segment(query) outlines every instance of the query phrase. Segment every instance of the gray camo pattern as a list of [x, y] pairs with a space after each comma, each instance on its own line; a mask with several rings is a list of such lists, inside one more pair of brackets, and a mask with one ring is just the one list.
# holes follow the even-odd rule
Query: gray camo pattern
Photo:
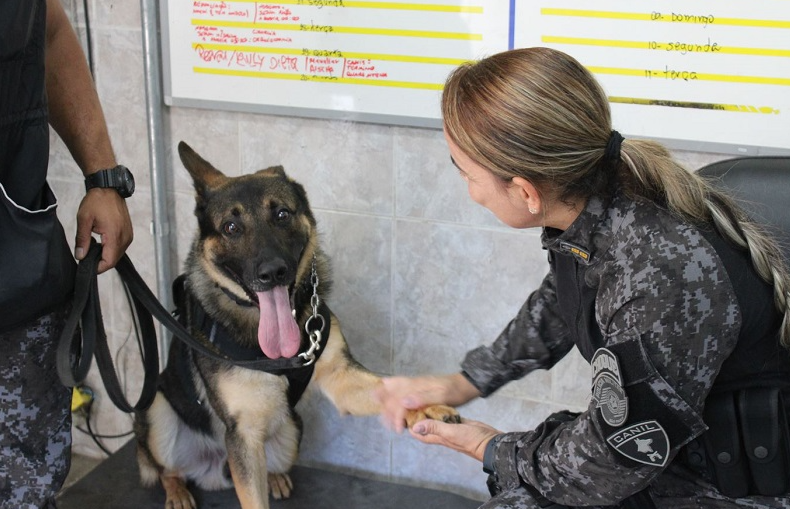
[[70, 464], [71, 428], [71, 390], [60, 383], [57, 375], [55, 362], [58, 337], [65, 317], [64, 310], [38, 318], [24, 328], [0, 334], [0, 446], [0, 509], [37, 509], [43, 507], [54, 507], [51, 500], [63, 484]]
[[[495, 440], [495, 471], [500, 493], [481, 507], [525, 509], [541, 507], [523, 487], [525, 482], [551, 501], [568, 507], [616, 507], [619, 502], [649, 486], [657, 508], [790, 508], [790, 497], [752, 497], [732, 500], [721, 495], [710, 483], [671, 460], [680, 448], [705, 429], [701, 416], [704, 403], [720, 366], [736, 345], [742, 319], [735, 294], [716, 253], [699, 231], [652, 204], [617, 194], [608, 204], [594, 197], [570, 228], [564, 232], [545, 230], [542, 238], [544, 247], [560, 253], [560, 241], [569, 241], [591, 251], [589, 263], [583, 265], [585, 283], [596, 289], [595, 320], [603, 333], [606, 347], [637, 340], [657, 372], [649, 384], [668, 412], [690, 427], [687, 438], [671, 444], [670, 463], [664, 468], [648, 465], [635, 467], [607, 444], [599, 412], [593, 403], [575, 419], [564, 422], [546, 421], [533, 431], [503, 434]], [[493, 343], [470, 351], [461, 365], [464, 372], [485, 397], [504, 385], [537, 369], [549, 369], [575, 345], [558, 309], [576, 303], [558, 303], [552, 266], [544, 281]]]

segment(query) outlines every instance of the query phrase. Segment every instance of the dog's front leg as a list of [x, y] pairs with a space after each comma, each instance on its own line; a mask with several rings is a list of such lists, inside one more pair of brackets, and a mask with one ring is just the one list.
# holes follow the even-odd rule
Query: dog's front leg
[[226, 445], [228, 452], [228, 462], [236, 493], [242, 509], [269, 509], [268, 496], [266, 457], [265, 449], [261, 446], [251, 446], [238, 432], [238, 428], [234, 426], [228, 429], [226, 433]]
[[330, 336], [326, 342], [324, 352], [316, 363], [314, 380], [321, 390], [332, 402], [341, 414], [348, 414], [360, 416], [379, 414], [380, 406], [374, 395], [375, 388], [381, 383], [380, 377], [369, 371], [352, 358], [338, 321], [332, 313]]
[[286, 395], [287, 383], [283, 377], [240, 368], [234, 368], [216, 377], [217, 396], [215, 400], [215, 407], [220, 409], [221, 418], [225, 425], [225, 440], [231, 474], [242, 509], [260, 509], [269, 507], [269, 492], [276, 498], [286, 498], [290, 496], [292, 485], [287, 473], [297, 457], [299, 438], [299, 430], [290, 416]]
[[[359, 416], [364, 415], [375, 415], [380, 413], [380, 405], [374, 394], [376, 387], [382, 383], [380, 377], [372, 373], [352, 358], [336, 317], [332, 315], [330, 337], [326, 345], [326, 350], [317, 362], [315, 370], [315, 381], [340, 412]], [[460, 416], [454, 408], [444, 405], [432, 405], [425, 408], [409, 411], [406, 419], [409, 427], [421, 420], [427, 418], [454, 423], [460, 422]]]

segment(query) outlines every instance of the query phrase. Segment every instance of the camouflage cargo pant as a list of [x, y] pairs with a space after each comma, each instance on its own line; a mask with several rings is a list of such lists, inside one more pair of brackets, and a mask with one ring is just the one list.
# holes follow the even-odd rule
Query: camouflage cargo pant
[[0, 334], [0, 509], [34, 509], [54, 507], [54, 497], [62, 485], [70, 465], [71, 429], [71, 390], [63, 386], [58, 379], [55, 363], [58, 337], [65, 317], [65, 309], [34, 320], [23, 328]]
[[[522, 488], [510, 489], [512, 490], [503, 491], [478, 508], [479, 509], [576, 509], [572, 507], [554, 504], [547, 502], [538, 503], [526, 489]], [[606, 507], [598, 506], [588, 506], [583, 509], [614, 509], [610, 506]]]

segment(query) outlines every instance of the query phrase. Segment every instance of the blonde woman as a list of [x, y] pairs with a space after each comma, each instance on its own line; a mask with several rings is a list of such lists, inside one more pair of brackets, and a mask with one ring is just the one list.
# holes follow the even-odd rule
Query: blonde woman
[[477, 421], [454, 425], [425, 420], [413, 426], [412, 435], [422, 442], [454, 448], [483, 462], [492, 496], [484, 508], [590, 507], [689, 508], [790, 508], [790, 447], [783, 393], [790, 394], [790, 328], [787, 272], [776, 244], [749, 221], [732, 200], [674, 162], [665, 148], [654, 142], [626, 139], [612, 128], [607, 97], [591, 74], [569, 55], [543, 47], [508, 51], [459, 68], [447, 80], [442, 100], [444, 131], [452, 160], [467, 183], [470, 197], [513, 228], [542, 227], [542, 243], [549, 253], [550, 272], [494, 343], [469, 351], [458, 374], [386, 379], [379, 393], [385, 422], [401, 431], [405, 409], [438, 403], [458, 405], [489, 394], [534, 370], [550, 368], [575, 345], [593, 367], [592, 399], [586, 412], [554, 414], [533, 431], [503, 433]]

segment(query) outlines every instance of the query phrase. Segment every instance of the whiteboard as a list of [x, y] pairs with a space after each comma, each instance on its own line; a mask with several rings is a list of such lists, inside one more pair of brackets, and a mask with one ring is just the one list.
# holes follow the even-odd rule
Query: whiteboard
[[275, 2], [196, 0], [169, 0], [162, 3], [165, 103], [173, 105], [428, 127], [441, 127], [439, 101], [444, 79], [459, 64], [515, 47], [548, 46], [570, 53], [598, 77], [610, 99], [614, 127], [628, 137], [656, 138], [673, 148], [752, 155], [790, 154], [790, 2], [774, 0], [667, 0], [654, 4], [621, 0], [546, 0], [406, 0], [402, 1], [290, 0]]

